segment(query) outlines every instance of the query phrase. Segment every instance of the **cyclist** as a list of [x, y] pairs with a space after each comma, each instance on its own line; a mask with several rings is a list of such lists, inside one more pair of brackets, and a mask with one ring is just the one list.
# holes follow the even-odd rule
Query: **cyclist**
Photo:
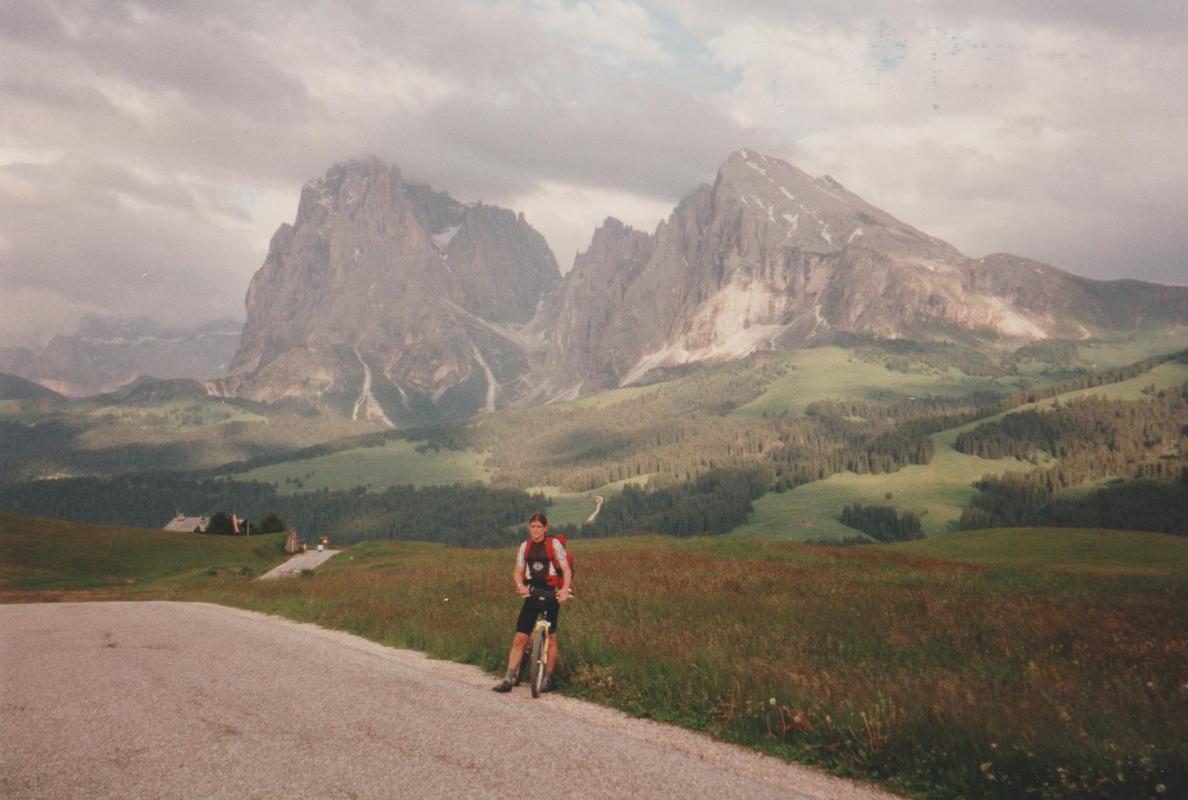
[[[564, 546], [558, 539], [548, 536], [548, 519], [543, 513], [538, 512], [531, 515], [528, 526], [529, 537], [518, 549], [513, 574], [516, 591], [525, 599], [516, 623], [516, 632], [509, 654], [507, 671], [503, 680], [492, 689], [498, 692], [510, 692], [514, 683], [527, 641], [539, 613], [543, 611], [550, 628], [547, 668], [542, 691], [552, 691], [551, 675], [558, 658], [557, 638], [559, 604], [569, 600], [572, 572], [568, 563]], [[556, 588], [555, 599], [549, 600], [531, 594], [531, 588]]]

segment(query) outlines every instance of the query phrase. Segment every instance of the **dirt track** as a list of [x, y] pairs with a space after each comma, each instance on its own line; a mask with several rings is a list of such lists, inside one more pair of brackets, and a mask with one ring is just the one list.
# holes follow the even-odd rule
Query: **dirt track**
[[203, 604], [111, 602], [0, 606], [0, 796], [7, 798], [254, 798], [523, 797], [533, 773], [541, 792], [574, 797], [755, 798], [884, 798], [888, 795], [671, 728], [554, 694], [533, 702], [525, 689], [502, 696], [489, 691], [492, 679], [476, 669], [381, 646], [350, 635], [244, 611]]

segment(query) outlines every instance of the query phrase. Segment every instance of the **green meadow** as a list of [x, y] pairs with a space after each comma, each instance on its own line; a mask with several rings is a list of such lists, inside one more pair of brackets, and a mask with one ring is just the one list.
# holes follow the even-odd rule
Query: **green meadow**
[[478, 482], [489, 483], [491, 471], [483, 466], [485, 455], [471, 451], [429, 450], [418, 452], [416, 443], [401, 439], [386, 442], [380, 446], [356, 448], [313, 458], [280, 463], [233, 475], [232, 479], [264, 482], [276, 485], [280, 491], [290, 493], [323, 489], [345, 489], [362, 485], [375, 492], [396, 485], [420, 486]]
[[0, 513], [0, 600], [5, 592], [109, 588], [151, 585], [208, 573], [259, 574], [283, 560], [283, 534], [246, 537], [211, 536], [112, 526], [84, 525], [47, 519]]
[[86, 416], [117, 424], [135, 426], [150, 430], [180, 432], [236, 422], [251, 423], [267, 423], [266, 417], [234, 404], [212, 399], [203, 398], [199, 400], [173, 400], [144, 405], [122, 404], [107, 404], [98, 406], [85, 411]]
[[[874, 780], [909, 796], [932, 798], [1175, 797], [1188, 793], [1188, 636], [1188, 539], [1153, 534], [1035, 529], [962, 533], [897, 546], [831, 547], [732, 538], [572, 540], [578, 563], [576, 600], [562, 611], [560, 680], [566, 693], [843, 774]], [[501, 671], [517, 604], [506, 575], [511, 548], [445, 555], [440, 545], [367, 542], [334, 559], [309, 578], [265, 583], [204, 577], [168, 591], [169, 597], [227, 603], [347, 630], [375, 640]]]
[[1104, 337], [1078, 344], [1078, 361], [1088, 369], [1102, 369], [1127, 365], [1158, 355], [1188, 348], [1188, 324], [1176, 327], [1157, 330], [1140, 331], [1129, 335]]
[[[923, 798], [1065, 798], [1180, 797], [1188, 793], [1188, 594], [1188, 538], [1116, 531], [1013, 529], [961, 533], [893, 545], [834, 547], [722, 537], [681, 539], [654, 536], [570, 542], [578, 560], [576, 599], [562, 611], [560, 680], [566, 693], [841, 774], [872, 780], [906, 795]], [[262, 583], [251, 578], [279, 560], [280, 537], [231, 538], [77, 525], [0, 514], [0, 601], [133, 598], [218, 602], [316, 623], [500, 673], [518, 603], [506, 575], [513, 549], [455, 551], [435, 544], [364, 541], [304, 577]]]
[[668, 388], [665, 382], [639, 386], [632, 386], [607, 390], [575, 400], [550, 404], [549, 409], [560, 409], [603, 408]]
[[949, 531], [976, 492], [971, 483], [988, 474], [999, 475], [1008, 470], [1030, 469], [1034, 465], [1014, 458], [994, 460], [959, 453], [953, 446], [959, 432], [970, 426], [932, 434], [936, 455], [928, 465], [908, 465], [892, 473], [858, 475], [850, 472], [841, 473], [779, 493], [769, 492], [754, 502], [755, 510], [747, 522], [732, 532], [734, 536], [803, 541], [832, 541], [863, 536], [860, 532], [841, 524], [838, 518], [846, 505], [856, 503], [894, 506], [901, 511], [918, 513], [926, 535], [932, 535]]
[[754, 502], [755, 509], [748, 521], [731, 533], [735, 536], [802, 541], [837, 541], [864, 535], [837, 520], [845, 506], [853, 503], [888, 505], [918, 514], [927, 536], [952, 531], [965, 506], [978, 490], [971, 484], [984, 476], [1034, 469], [1034, 464], [1014, 458], [986, 459], [957, 452], [953, 447], [958, 434], [1005, 415], [1026, 410], [1050, 410], [1054, 405], [1093, 395], [1119, 400], [1140, 400], [1150, 385], [1160, 390], [1179, 386], [1188, 380], [1188, 364], [1169, 362], [1122, 382], [1067, 393], [932, 435], [936, 455], [928, 465], [908, 465], [893, 473], [859, 475], [848, 471], [780, 493], [769, 492]]
[[590, 516], [596, 507], [595, 495], [607, 498], [621, 493], [624, 487], [629, 484], [644, 487], [651, 476], [647, 474], [615, 482], [581, 493], [564, 492], [557, 487], [551, 486], [528, 487], [525, 491], [530, 494], [544, 494], [551, 502], [546, 512], [551, 525], [583, 524]]
[[979, 391], [1006, 394], [1015, 388], [1013, 381], [1006, 378], [972, 377], [952, 367], [943, 373], [903, 372], [888, 369], [881, 363], [872, 363], [851, 350], [835, 347], [822, 347], [776, 354], [787, 370], [786, 375], [771, 382], [760, 396], [731, 413], [742, 416], [761, 416], [767, 414], [803, 415], [805, 409], [811, 402], [827, 398], [843, 398], [883, 403], [891, 403], [910, 398], [931, 396], [962, 397]]

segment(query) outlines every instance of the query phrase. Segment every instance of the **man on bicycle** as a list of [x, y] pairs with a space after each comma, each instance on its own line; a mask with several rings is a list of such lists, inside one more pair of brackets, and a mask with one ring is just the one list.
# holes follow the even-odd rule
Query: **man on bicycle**
[[[550, 629], [546, 674], [541, 691], [552, 691], [552, 673], [558, 657], [557, 638], [559, 605], [569, 599], [572, 574], [563, 544], [557, 538], [547, 536], [548, 524], [547, 517], [538, 511], [531, 516], [528, 527], [529, 537], [518, 549], [513, 575], [516, 590], [524, 600], [516, 625], [516, 632], [509, 654], [507, 671], [503, 680], [492, 689], [498, 692], [509, 692], [513, 687], [526, 644], [539, 613], [543, 612]], [[532, 594], [532, 589], [556, 591], [552, 600]]]

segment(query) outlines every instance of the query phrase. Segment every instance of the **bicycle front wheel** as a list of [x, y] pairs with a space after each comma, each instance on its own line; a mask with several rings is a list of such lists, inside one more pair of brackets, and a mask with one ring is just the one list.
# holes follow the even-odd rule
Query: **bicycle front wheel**
[[533, 698], [539, 697], [546, 672], [547, 656], [547, 635], [544, 627], [538, 627], [534, 633], [532, 643], [531, 672], [531, 693]]

